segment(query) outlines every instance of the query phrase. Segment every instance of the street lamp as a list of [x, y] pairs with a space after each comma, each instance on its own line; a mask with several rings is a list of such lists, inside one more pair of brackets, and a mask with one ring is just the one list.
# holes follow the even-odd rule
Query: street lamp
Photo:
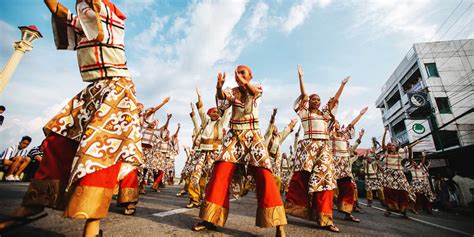
[[22, 26], [18, 27], [20, 30], [22, 35], [20, 41], [15, 42], [13, 46], [15, 50], [9, 60], [0, 74], [0, 94], [2, 93], [8, 82], [15, 70], [21, 59], [25, 53], [32, 50], [32, 42], [42, 37], [42, 36], [38, 29], [33, 25], [28, 26]]

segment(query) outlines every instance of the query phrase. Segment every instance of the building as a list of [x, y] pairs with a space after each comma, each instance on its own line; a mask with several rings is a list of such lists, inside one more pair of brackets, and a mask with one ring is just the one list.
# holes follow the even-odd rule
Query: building
[[[376, 102], [376, 106], [381, 109], [382, 117], [384, 126], [388, 127], [393, 140], [403, 146], [423, 137], [423, 142], [415, 147], [414, 151], [419, 152], [425, 150], [430, 153], [430, 158], [437, 159], [435, 166], [447, 166], [453, 170], [464, 174], [468, 169], [464, 166], [468, 164], [473, 168], [474, 154], [474, 115], [473, 111], [474, 103], [474, 39], [421, 43], [415, 43], [383, 86], [381, 93]], [[474, 176], [474, 172], [469, 172], [471, 177]]]

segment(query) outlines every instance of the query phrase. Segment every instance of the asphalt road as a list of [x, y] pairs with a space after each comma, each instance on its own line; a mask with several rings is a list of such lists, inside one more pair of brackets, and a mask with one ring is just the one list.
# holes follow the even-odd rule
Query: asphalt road
[[[169, 186], [160, 193], [150, 192], [141, 196], [136, 215], [132, 216], [125, 216], [121, 214], [121, 209], [116, 208], [114, 201], [110, 207], [109, 216], [102, 221], [101, 228], [104, 232], [104, 236], [230, 236], [273, 236], [276, 231], [272, 228], [263, 229], [255, 226], [256, 198], [252, 193], [245, 197], [231, 202], [230, 214], [225, 228], [219, 228], [214, 232], [209, 231], [196, 233], [189, 229], [197, 220], [199, 209], [188, 209], [184, 208], [188, 201], [187, 197], [174, 197], [181, 187], [177, 186]], [[360, 219], [362, 223], [354, 223], [343, 220], [343, 214], [334, 212], [334, 221], [341, 231], [337, 234], [316, 228], [314, 224], [309, 221], [289, 217], [289, 223], [285, 228], [288, 236], [392, 236], [474, 236], [474, 218], [448, 213], [436, 212], [433, 216], [424, 214], [416, 215], [411, 215], [411, 219], [407, 220], [396, 216], [384, 217], [382, 209], [364, 207], [365, 214], [354, 213]], [[61, 218], [61, 212], [47, 209], [48, 216], [28, 225], [5, 232], [0, 233], [0, 237], [15, 236], [21, 237], [26, 236], [81, 236], [84, 221]], [[21, 201], [23, 195], [29, 183], [0, 183], [0, 218], [5, 219]]]

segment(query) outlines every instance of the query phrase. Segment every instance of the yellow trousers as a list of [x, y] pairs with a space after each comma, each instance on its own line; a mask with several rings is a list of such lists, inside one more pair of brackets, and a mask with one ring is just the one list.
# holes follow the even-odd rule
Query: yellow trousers
[[188, 192], [190, 199], [190, 203], [196, 204], [200, 204], [201, 196], [205, 193], [206, 183], [207, 177], [201, 177], [199, 181], [199, 185], [195, 187], [193, 186], [195, 185], [188, 184]]
[[277, 188], [281, 194], [282, 190], [281, 188], [282, 184], [281, 177], [277, 176], [274, 176], [274, 178]]
[[[378, 189], [377, 192], [378, 200], [379, 198], [380, 202], [384, 203], [385, 200], [384, 195], [382, 187], [381, 189]], [[367, 190], [367, 198], [368, 202], [372, 202], [373, 200], [373, 195], [372, 190]]]

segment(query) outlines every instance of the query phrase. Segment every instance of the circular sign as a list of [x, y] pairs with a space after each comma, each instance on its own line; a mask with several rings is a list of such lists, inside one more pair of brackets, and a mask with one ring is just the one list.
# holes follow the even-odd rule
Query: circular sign
[[415, 133], [419, 134], [423, 134], [426, 130], [424, 126], [423, 125], [419, 123], [415, 123], [414, 125], [413, 123], [412, 129]]
[[412, 104], [417, 107], [421, 107], [425, 105], [426, 104], [426, 100], [422, 95], [418, 94], [413, 94], [411, 98], [410, 99]]

